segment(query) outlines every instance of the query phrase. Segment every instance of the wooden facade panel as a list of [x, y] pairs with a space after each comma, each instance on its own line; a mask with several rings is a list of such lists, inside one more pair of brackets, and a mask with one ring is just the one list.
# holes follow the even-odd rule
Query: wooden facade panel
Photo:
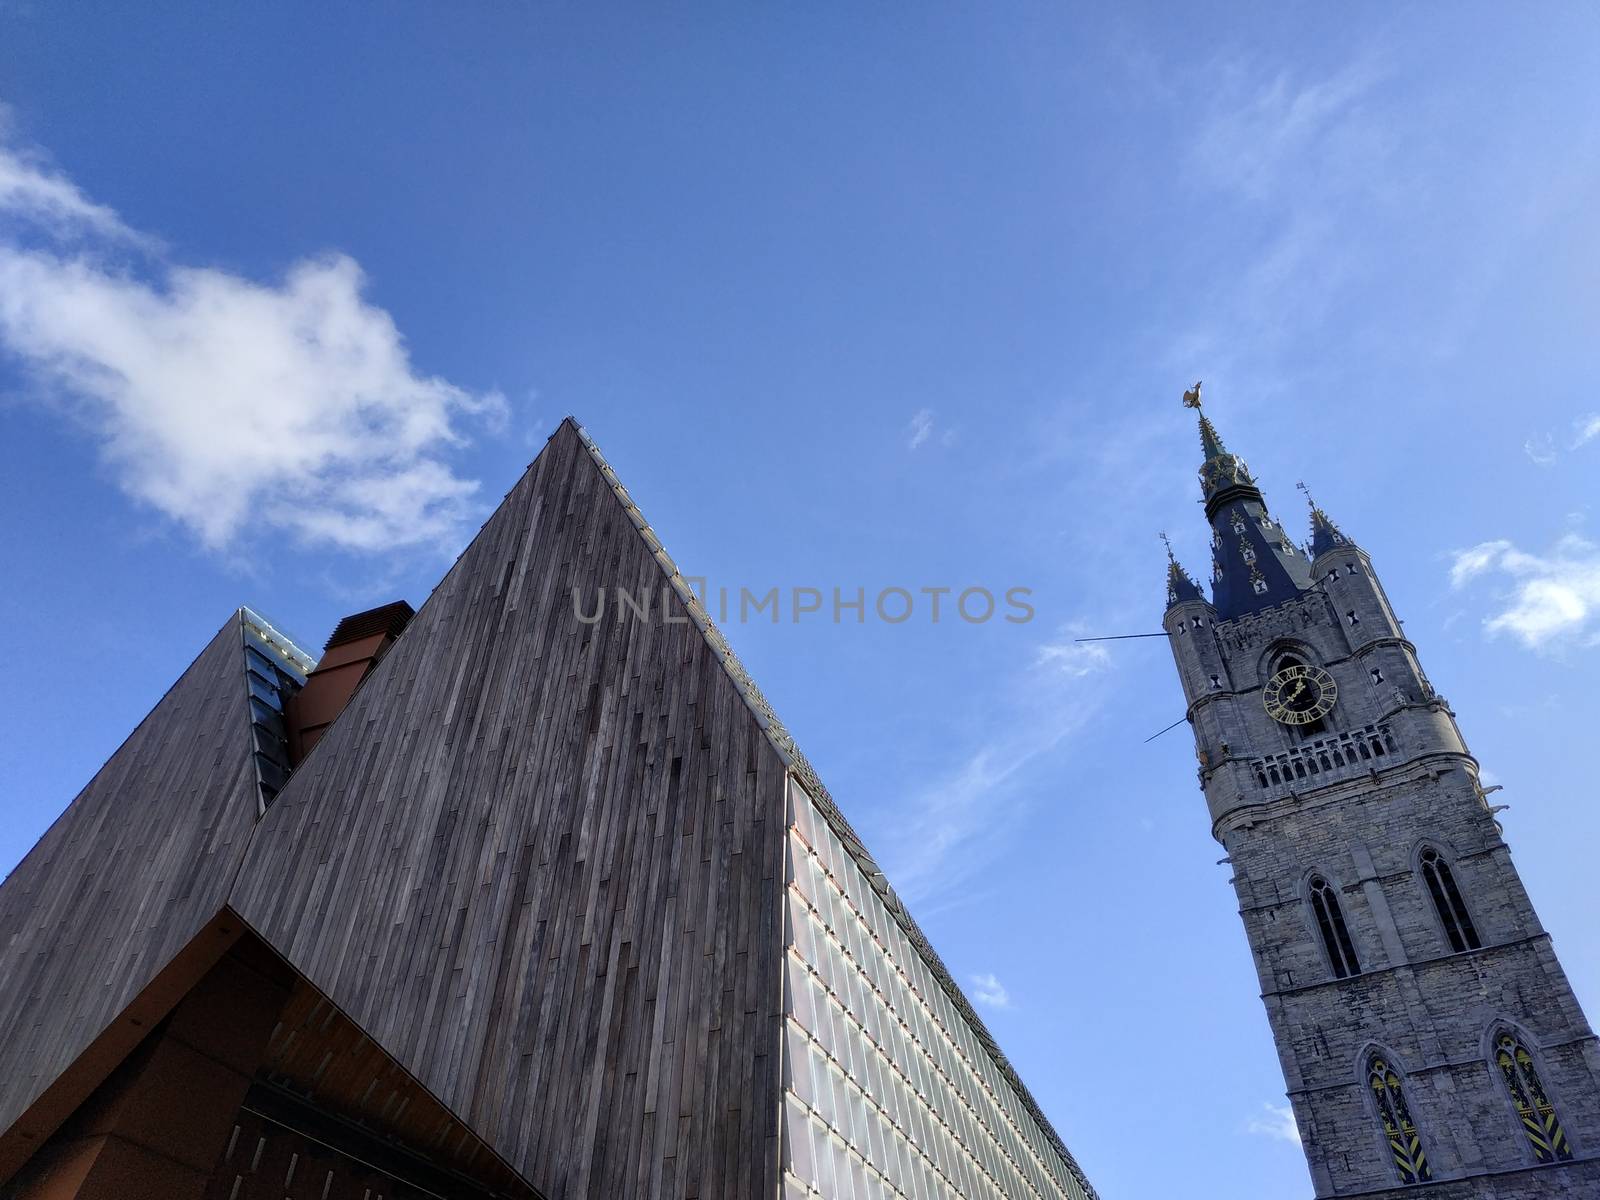
[[0, 887], [0, 1132], [7, 1131], [221, 908], [257, 814], [239, 618], [233, 616]]
[[[663, 572], [575, 430], [563, 424], [281, 794], [259, 827], [230, 902], [243, 917], [430, 1090], [550, 1197], [775, 1197], [785, 767], [714, 652], [674, 599], [671, 622], [617, 613], [615, 588], [663, 597]], [[594, 625], [576, 618], [573, 587], [588, 613], [604, 587], [605, 613]]]

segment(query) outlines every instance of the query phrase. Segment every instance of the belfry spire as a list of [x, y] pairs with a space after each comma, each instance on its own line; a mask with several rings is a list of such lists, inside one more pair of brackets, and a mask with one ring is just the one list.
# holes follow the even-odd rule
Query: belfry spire
[[1206, 461], [1226, 455], [1227, 451], [1218, 432], [1202, 411], [1201, 381], [1197, 381], [1193, 387], [1185, 391], [1183, 399], [1184, 406], [1194, 408], [1199, 414], [1199, 423], [1203, 455]]
[[1185, 391], [1183, 400], [1184, 406], [1196, 409], [1199, 415], [1199, 427], [1203, 457], [1200, 475], [1203, 493], [1206, 501], [1208, 518], [1212, 516], [1213, 506], [1223, 497], [1231, 497], [1233, 493], [1247, 491], [1260, 499], [1260, 494], [1244, 460], [1228, 450], [1216, 428], [1202, 410], [1201, 383], [1197, 382], [1192, 389]]
[[[1202, 409], [1200, 382], [1183, 395], [1183, 406], [1197, 410], [1203, 461], [1199, 473], [1206, 516], [1213, 529], [1213, 602], [1223, 620], [1277, 605], [1311, 587], [1309, 564], [1282, 528], [1271, 518], [1265, 499], [1243, 458], [1228, 449], [1217, 429]], [[1173, 564], [1169, 565], [1169, 598], [1173, 593]]]

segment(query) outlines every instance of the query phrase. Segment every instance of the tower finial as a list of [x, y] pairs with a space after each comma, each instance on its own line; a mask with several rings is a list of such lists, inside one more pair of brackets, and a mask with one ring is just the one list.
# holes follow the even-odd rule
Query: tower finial
[[1185, 391], [1183, 395], [1183, 407], [1195, 409], [1198, 415], [1203, 457], [1207, 462], [1227, 455], [1227, 449], [1216, 429], [1203, 411], [1201, 393], [1202, 383], [1198, 380], [1192, 388]]
[[1321, 554], [1333, 549], [1353, 544], [1349, 538], [1336, 526], [1328, 515], [1315, 501], [1308, 486], [1302, 481], [1295, 486], [1305, 494], [1310, 512], [1312, 527], [1312, 535], [1309, 551], [1313, 560]]
[[1165, 546], [1169, 561], [1175, 561], [1175, 557], [1170, 539], [1164, 531], [1160, 531], [1158, 536]]

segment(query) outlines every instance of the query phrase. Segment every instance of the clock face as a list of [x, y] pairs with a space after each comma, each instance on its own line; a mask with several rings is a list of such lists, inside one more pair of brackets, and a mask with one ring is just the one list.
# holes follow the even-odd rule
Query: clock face
[[1303, 725], [1316, 721], [1332, 710], [1337, 697], [1337, 688], [1331, 676], [1320, 667], [1295, 664], [1285, 668], [1272, 677], [1264, 691], [1264, 703], [1269, 716], [1285, 725]]

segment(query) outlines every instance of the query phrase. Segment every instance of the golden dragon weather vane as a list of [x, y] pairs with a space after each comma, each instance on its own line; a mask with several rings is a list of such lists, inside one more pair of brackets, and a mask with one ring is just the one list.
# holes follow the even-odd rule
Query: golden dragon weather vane
[[1201, 410], [1202, 405], [1201, 396], [1201, 382], [1197, 381], [1191, 389], [1185, 391], [1183, 398], [1183, 406]]

